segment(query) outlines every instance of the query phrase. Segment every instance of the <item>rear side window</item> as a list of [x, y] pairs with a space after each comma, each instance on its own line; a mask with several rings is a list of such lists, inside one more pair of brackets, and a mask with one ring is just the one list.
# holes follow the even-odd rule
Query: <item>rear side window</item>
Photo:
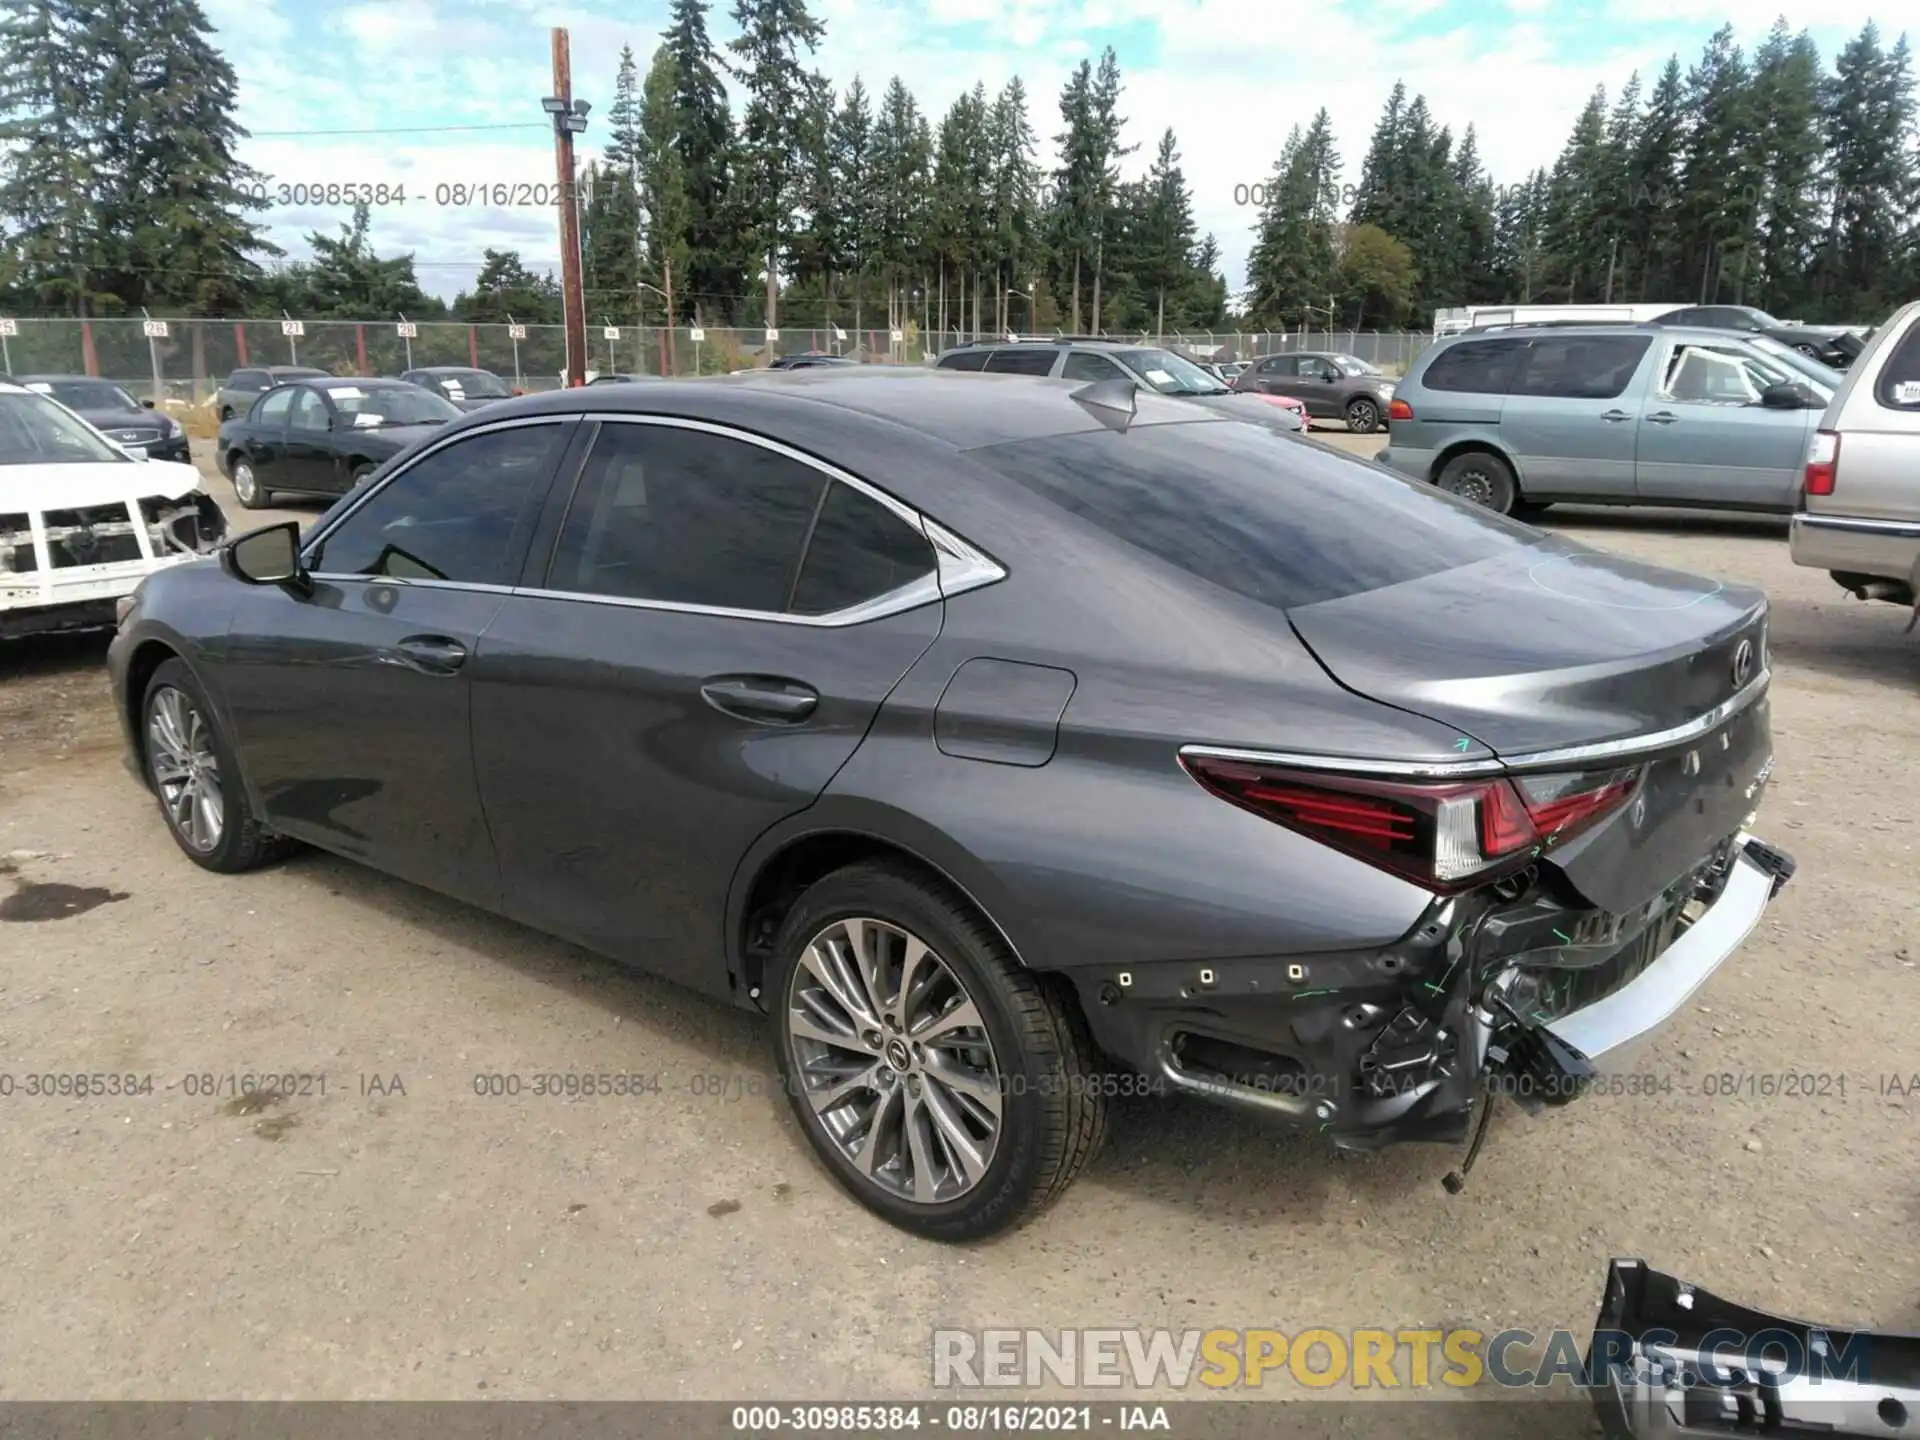
[[1507, 394], [1516, 361], [1525, 345], [1524, 341], [1512, 339], [1494, 339], [1459, 342], [1446, 348], [1429, 363], [1420, 379], [1421, 385], [1430, 390], [1456, 393]]
[[266, 374], [260, 370], [235, 370], [229, 382], [229, 388], [243, 390], [260, 390], [266, 387]]
[[985, 367], [989, 373], [1008, 373], [1035, 376], [1046, 376], [1050, 374], [1056, 357], [1055, 352], [1047, 350], [1026, 349], [1022, 350], [1002, 350], [993, 352]]
[[1651, 343], [1651, 336], [1547, 336], [1530, 340], [1511, 384], [1510, 393], [1523, 396], [1591, 399], [1613, 399], [1625, 390]]
[[936, 557], [924, 534], [889, 508], [848, 485], [837, 481], [830, 483], [813, 528], [789, 608], [801, 615], [824, 615], [877, 599], [933, 572]]
[[978, 371], [984, 367], [987, 357], [987, 352], [983, 350], [952, 352], [942, 357], [939, 363], [939, 367], [953, 370]]
[[1062, 378], [1071, 380], [1102, 381], [1123, 377], [1126, 373], [1117, 363], [1096, 352], [1072, 351], [1067, 356], [1062, 371]]
[[1875, 387], [1875, 398], [1882, 407], [1907, 412], [1920, 412], [1920, 315], [1909, 323], [1906, 333], [1894, 346], [1883, 365]]
[[1377, 589], [1476, 562], [1532, 542], [1534, 531], [1356, 459], [1293, 441], [1250, 424], [1164, 424], [1121, 433], [1102, 431], [974, 450], [972, 456], [1119, 543], [1246, 598], [1286, 610]]

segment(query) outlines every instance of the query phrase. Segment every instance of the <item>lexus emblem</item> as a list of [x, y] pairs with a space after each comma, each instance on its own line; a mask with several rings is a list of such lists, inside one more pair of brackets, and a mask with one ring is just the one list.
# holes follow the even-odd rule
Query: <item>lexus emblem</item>
[[1744, 689], [1753, 676], [1755, 655], [1753, 642], [1743, 639], [1736, 649], [1732, 663], [1732, 680], [1735, 691]]

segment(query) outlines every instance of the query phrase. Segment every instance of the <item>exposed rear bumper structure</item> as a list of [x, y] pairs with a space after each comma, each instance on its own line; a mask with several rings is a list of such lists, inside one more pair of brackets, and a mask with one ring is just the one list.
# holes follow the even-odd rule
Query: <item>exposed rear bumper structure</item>
[[[1372, 1149], [1402, 1141], [1460, 1142], [1491, 1088], [1530, 1109], [1574, 1100], [1595, 1072], [1617, 1069], [1644, 1038], [1671, 1018], [1743, 943], [1794, 870], [1791, 858], [1742, 833], [1657, 897], [1625, 917], [1489, 897], [1439, 902], [1409, 937], [1388, 950], [1315, 956], [1256, 957], [1071, 972], [1096, 1039], [1109, 1054], [1145, 1075], [1155, 1088], [1227, 1103], [1306, 1125], [1343, 1148]], [[1534, 941], [1543, 925], [1557, 936], [1543, 952]]]

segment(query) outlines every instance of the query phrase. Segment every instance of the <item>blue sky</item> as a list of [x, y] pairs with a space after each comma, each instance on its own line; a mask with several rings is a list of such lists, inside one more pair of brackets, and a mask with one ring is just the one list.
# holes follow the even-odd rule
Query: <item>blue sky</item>
[[[1676, 50], [1685, 66], [1722, 22], [1755, 43], [1778, 13], [1813, 32], [1827, 58], [1871, 16], [1892, 36], [1905, 9], [1882, 0], [1786, 0], [1761, 8], [1714, 0], [1396, 0], [1390, 4], [1317, 0], [812, 0], [828, 34], [815, 62], [841, 88], [857, 74], [876, 93], [897, 72], [935, 117], [977, 79], [994, 89], [1017, 72], [1026, 82], [1044, 163], [1051, 165], [1059, 89], [1070, 69], [1112, 44], [1126, 85], [1121, 108], [1141, 168], [1168, 125], [1176, 131], [1200, 226], [1217, 234], [1232, 286], [1241, 285], [1254, 212], [1235, 203], [1235, 188], [1265, 180], [1290, 126], [1328, 108], [1351, 184], [1379, 109], [1397, 77], [1459, 133], [1472, 122], [1496, 181], [1512, 181], [1556, 155], [1577, 112], [1596, 84], [1614, 90], [1633, 70], [1654, 71]], [[632, 44], [643, 70], [667, 18], [663, 0], [201, 0], [241, 81], [240, 121], [254, 133], [239, 156], [280, 183], [405, 182], [409, 202], [374, 211], [370, 234], [381, 253], [413, 250], [424, 288], [449, 297], [472, 276], [485, 246], [514, 246], [532, 265], [552, 264], [558, 251], [552, 209], [493, 209], [435, 204], [438, 185], [554, 180], [552, 142], [537, 103], [550, 89], [549, 27], [570, 28], [576, 94], [595, 105], [584, 148], [600, 143], [620, 46]], [[272, 238], [297, 256], [306, 232], [343, 223], [347, 210], [307, 206], [270, 213]], [[709, 18], [717, 42], [734, 33], [722, 2]], [[345, 130], [403, 130], [404, 134], [314, 134]]]

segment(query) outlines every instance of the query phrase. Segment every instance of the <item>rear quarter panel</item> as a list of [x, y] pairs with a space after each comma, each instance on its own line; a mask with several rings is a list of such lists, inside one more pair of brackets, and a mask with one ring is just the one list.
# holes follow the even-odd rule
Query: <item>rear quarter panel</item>
[[[1903, 308], [1873, 336], [1864, 354], [1852, 365], [1820, 424], [1840, 434], [1840, 461], [1833, 495], [1806, 497], [1808, 513], [1920, 522], [1920, 302]], [[1881, 399], [1882, 378], [1913, 386], [1911, 402], [1889, 404]]]

